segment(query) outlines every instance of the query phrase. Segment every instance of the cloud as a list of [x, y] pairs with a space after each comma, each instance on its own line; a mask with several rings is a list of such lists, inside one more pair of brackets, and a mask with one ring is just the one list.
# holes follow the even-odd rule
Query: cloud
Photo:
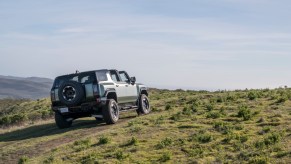
[[[275, 25], [266, 26], [264, 22], [260, 23], [256, 18], [272, 15], [264, 8], [270, 8], [269, 1], [265, 3], [268, 7], [258, 8], [258, 12], [251, 11], [254, 5], [264, 3], [261, 1], [248, 1], [230, 2], [226, 1], [219, 1], [220, 5], [213, 7], [209, 1], [201, 2], [206, 9], [202, 11], [195, 6], [188, 5], [185, 10], [193, 10], [198, 13], [187, 12], [180, 14], [182, 6], [175, 7], [170, 4], [182, 5], [173, 1], [165, 6], [152, 4], [156, 10], [149, 8], [140, 10], [147, 5], [129, 4], [121, 4], [113, 1], [102, 3], [90, 1], [90, 6], [76, 1], [71, 5], [57, 6], [51, 4], [41, 10], [29, 11], [30, 7], [26, 5], [24, 16], [20, 15], [22, 11], [12, 16], [10, 20], [1, 20], [0, 35], [0, 74], [6, 74], [24, 76], [44, 76], [53, 77], [77, 70], [84, 71], [93, 69], [110, 68], [124, 69], [137, 76], [138, 80], [153, 86], [162, 86], [184, 88], [214, 88], [219, 89], [230, 88], [267, 87], [285, 84], [291, 81], [286, 75], [290, 69], [291, 32], [286, 25], [286, 31]], [[212, 10], [216, 11], [205, 16], [204, 13]], [[233, 11], [235, 15], [227, 15]], [[170, 11], [171, 7], [178, 10]], [[3, 9], [1, 13], [8, 14]], [[11, 10], [8, 15], [15, 11]], [[227, 13], [221, 12], [225, 9]], [[215, 15], [219, 10], [220, 14]], [[241, 7], [239, 3], [244, 3]]]

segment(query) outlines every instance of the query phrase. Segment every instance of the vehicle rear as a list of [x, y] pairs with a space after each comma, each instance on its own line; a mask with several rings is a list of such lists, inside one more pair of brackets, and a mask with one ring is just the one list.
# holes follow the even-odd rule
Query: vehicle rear
[[[61, 113], [62, 115], [77, 114], [79, 115], [72, 115], [72, 118], [80, 117], [92, 114], [94, 111], [98, 111], [98, 99], [100, 98], [98, 84], [95, 71], [91, 71], [89, 72], [79, 73], [61, 76], [57, 77], [54, 82], [51, 92], [52, 110]], [[81, 112], [84, 115], [80, 115]]]

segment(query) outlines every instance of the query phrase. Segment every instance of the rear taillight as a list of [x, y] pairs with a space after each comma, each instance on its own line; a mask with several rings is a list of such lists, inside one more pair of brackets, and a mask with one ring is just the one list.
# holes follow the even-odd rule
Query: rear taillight
[[51, 100], [52, 102], [56, 100], [55, 97], [55, 91], [51, 91]]

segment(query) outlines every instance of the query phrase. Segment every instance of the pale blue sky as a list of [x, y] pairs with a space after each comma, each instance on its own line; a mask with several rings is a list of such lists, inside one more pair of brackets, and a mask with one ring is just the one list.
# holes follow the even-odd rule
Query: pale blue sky
[[8, 1], [0, 0], [0, 75], [25, 76], [37, 76], [53, 78], [59, 75], [70, 73], [76, 70], [85, 71], [93, 69], [112, 68], [127, 70], [131, 75], [135, 75], [139, 81], [154, 87], [164, 88], [203, 89], [233, 89], [278, 87], [284, 85], [291, 85], [291, 1], [283, 0], [179, 0], [88, 0], [84, 1], [68, 0], [61, 1], [53, 0], [20, 0]]

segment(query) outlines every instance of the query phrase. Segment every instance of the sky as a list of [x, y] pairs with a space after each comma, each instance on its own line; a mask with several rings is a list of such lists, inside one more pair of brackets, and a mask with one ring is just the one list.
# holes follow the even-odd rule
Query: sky
[[291, 84], [291, 1], [283, 0], [172, 0], [67, 0], [60, 1], [56, 0], [16, 0], [10, 1], [0, 0], [0, 75], [5, 75], [27, 77], [35, 76], [53, 78], [60, 75], [76, 72], [76, 70], [83, 71], [102, 69], [112, 69], [125, 70], [139, 82], [146, 84], [150, 87], [173, 89], [203, 89], [212, 90], [256, 88], [274, 88]]

